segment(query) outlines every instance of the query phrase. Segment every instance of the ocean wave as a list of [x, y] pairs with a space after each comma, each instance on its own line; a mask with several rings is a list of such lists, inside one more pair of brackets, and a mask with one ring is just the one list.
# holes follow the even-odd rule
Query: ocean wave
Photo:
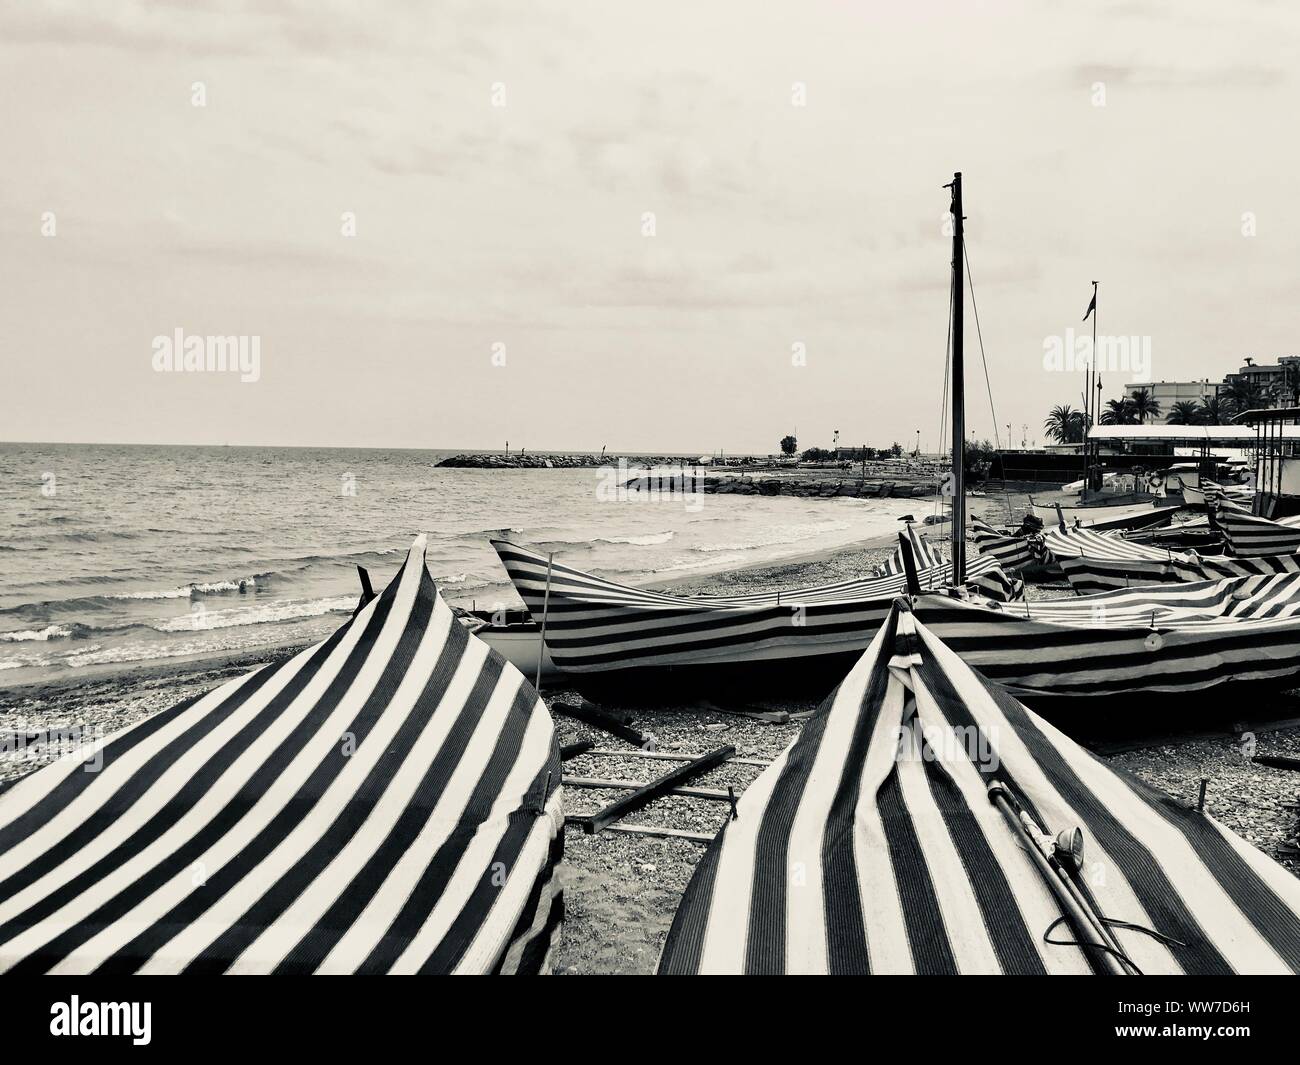
[[63, 625], [51, 624], [40, 630], [20, 630], [8, 632], [0, 632], [0, 642], [13, 642], [46, 641], [53, 639], [65, 638], [73, 635], [73, 629]]
[[198, 610], [149, 627], [161, 632], [193, 632], [280, 622], [314, 617], [337, 612], [351, 612], [357, 605], [358, 595], [350, 595], [300, 601], [269, 603], [254, 607], [219, 610]]
[[592, 542], [616, 544], [626, 544], [636, 546], [651, 546], [670, 542], [674, 537], [674, 532], [670, 530], [664, 532], [648, 534], [638, 536], [616, 537], [595, 537]]
[[[196, 582], [168, 589], [106, 594], [103, 598], [117, 600], [159, 600], [185, 598], [231, 592], [238, 592], [242, 593], [256, 591], [260, 578], [253, 576], [233, 579], [207, 582]], [[262, 574], [261, 579], [262, 583], [266, 583], [271, 574]]]
[[675, 534], [671, 531], [627, 536], [599, 536], [577, 539], [548, 538], [528, 545], [536, 549], [575, 547], [588, 547], [600, 543], [620, 545], [641, 546], [652, 546], [667, 543], [673, 539]]
[[715, 557], [697, 558], [678, 558], [673, 560], [668, 564], [659, 568], [654, 572], [669, 573], [679, 570], [690, 570], [711, 567], [723, 567], [732, 563], [746, 561], [746, 556], [742, 553], [737, 552], [730, 554], [722, 554]]

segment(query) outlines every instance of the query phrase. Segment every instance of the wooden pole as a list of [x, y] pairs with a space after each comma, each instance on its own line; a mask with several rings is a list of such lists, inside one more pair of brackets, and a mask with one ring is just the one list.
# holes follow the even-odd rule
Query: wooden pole
[[953, 221], [953, 282], [952, 393], [952, 466], [953, 488], [952, 515], [952, 550], [953, 584], [960, 586], [965, 580], [965, 552], [964, 529], [965, 510], [964, 487], [964, 448], [965, 444], [963, 335], [964, 331], [964, 225], [961, 172], [956, 172], [951, 185], [952, 195], [951, 210]]
[[548, 557], [548, 562], [544, 595], [543, 613], [540, 625], [538, 658], [537, 662], [534, 685], [535, 689], [540, 690], [540, 679], [545, 653], [545, 637], [546, 631], [554, 552], [549, 552]]

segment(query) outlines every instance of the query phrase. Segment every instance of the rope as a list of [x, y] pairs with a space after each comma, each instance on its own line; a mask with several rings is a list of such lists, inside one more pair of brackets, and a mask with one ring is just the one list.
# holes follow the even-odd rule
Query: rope
[[967, 277], [970, 289], [972, 308], [977, 329], [977, 334], [986, 381], [986, 387], [988, 395], [995, 436], [995, 446], [1000, 450], [999, 426], [994, 405], [989, 375], [980, 326], [973, 279], [971, 272], [968, 253], [963, 243], [963, 254], [965, 261]]
[[[977, 329], [977, 334], [986, 381], [986, 388], [988, 395], [995, 436], [995, 446], [1001, 451], [1000, 442], [999, 425], [994, 404], [986, 358], [975, 295], [975, 288], [969, 262], [968, 250], [963, 243], [963, 252], [970, 291], [972, 308]], [[1003, 473], [1003, 489], [1009, 524], [1014, 525], [1014, 520], [1007, 482], [1005, 463]], [[1011, 443], [1010, 438], [1008, 442], [1009, 448]]]
[[[943, 443], [947, 426], [948, 400], [951, 371], [951, 355], [952, 327], [955, 293], [954, 287], [950, 283], [950, 295], [945, 350], [945, 365], [944, 380], [941, 403], [939, 433], [939, 455], [943, 454]], [[937, 516], [942, 512], [942, 498], [940, 486], [936, 486], [934, 501], [933, 514]]]

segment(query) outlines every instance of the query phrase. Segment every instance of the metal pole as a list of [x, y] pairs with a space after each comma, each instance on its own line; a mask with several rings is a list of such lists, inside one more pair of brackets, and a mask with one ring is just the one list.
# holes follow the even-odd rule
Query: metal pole
[[965, 431], [964, 418], [964, 373], [963, 350], [964, 320], [964, 224], [961, 172], [956, 172], [951, 185], [952, 195], [951, 210], [954, 228], [953, 241], [953, 326], [952, 349], [952, 459], [953, 466], [952, 545], [953, 584], [960, 586], [965, 580], [965, 553], [964, 530], [965, 509], [964, 464]]
[[535, 689], [540, 690], [540, 679], [545, 653], [545, 640], [551, 583], [554, 552], [549, 552], [544, 595], [543, 613], [540, 625], [538, 656], [534, 684]]
[[988, 786], [988, 798], [997, 807], [1014, 830], [1021, 836], [1028, 854], [1074, 930], [1086, 956], [1097, 961], [1105, 975], [1129, 975], [1114, 955], [1110, 946], [1098, 932], [1091, 917], [1081, 906], [1073, 893], [1063, 882], [1045, 856], [1008, 800], [1006, 786], [999, 781], [992, 781]]

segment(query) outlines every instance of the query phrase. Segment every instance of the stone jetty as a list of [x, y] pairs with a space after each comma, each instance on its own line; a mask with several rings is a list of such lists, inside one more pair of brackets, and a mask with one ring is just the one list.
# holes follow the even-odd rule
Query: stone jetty
[[629, 491], [682, 492], [703, 492], [707, 494], [730, 494], [775, 496], [780, 495], [807, 498], [931, 498], [938, 492], [938, 481], [898, 481], [846, 477], [831, 479], [704, 475], [692, 477], [688, 474], [679, 478], [646, 476], [629, 479], [625, 486]]
[[437, 463], [437, 467], [484, 469], [512, 469], [596, 468], [615, 465], [621, 460], [632, 466], [646, 466], [681, 462], [681, 458], [618, 456], [614, 455], [526, 453], [519, 454], [484, 453], [480, 454], [458, 454], [447, 457]]

